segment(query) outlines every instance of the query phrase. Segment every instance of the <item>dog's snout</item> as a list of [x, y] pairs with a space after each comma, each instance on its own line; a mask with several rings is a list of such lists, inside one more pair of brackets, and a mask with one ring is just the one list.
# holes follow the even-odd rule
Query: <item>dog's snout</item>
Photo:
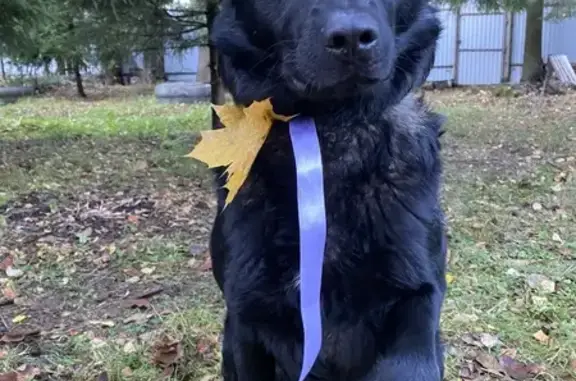
[[374, 48], [379, 37], [378, 25], [376, 21], [370, 14], [366, 13], [335, 11], [329, 15], [325, 29], [326, 48], [330, 51], [336, 53], [346, 53], [350, 54], [367, 52]]

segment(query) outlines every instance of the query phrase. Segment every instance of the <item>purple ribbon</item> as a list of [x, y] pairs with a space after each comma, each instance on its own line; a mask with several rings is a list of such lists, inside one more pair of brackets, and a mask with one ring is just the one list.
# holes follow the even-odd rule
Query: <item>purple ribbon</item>
[[309, 373], [321, 349], [322, 341], [321, 308], [320, 304], [323, 263], [326, 238], [326, 217], [324, 196], [322, 159], [315, 124], [313, 118], [297, 117], [290, 121], [289, 126], [296, 167], [300, 250], [300, 292], [301, 316], [304, 334], [303, 355], [302, 366], [299, 381], [303, 381]]

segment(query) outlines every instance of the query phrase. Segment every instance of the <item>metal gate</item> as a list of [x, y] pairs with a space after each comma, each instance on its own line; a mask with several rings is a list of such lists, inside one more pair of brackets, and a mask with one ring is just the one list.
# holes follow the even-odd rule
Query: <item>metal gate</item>
[[470, 3], [460, 9], [458, 17], [457, 45], [456, 52], [457, 66], [455, 82], [462, 85], [500, 84], [505, 76], [503, 69], [507, 63], [505, 59], [507, 48], [506, 40], [507, 32], [507, 13], [489, 13], [478, 10], [474, 4]]

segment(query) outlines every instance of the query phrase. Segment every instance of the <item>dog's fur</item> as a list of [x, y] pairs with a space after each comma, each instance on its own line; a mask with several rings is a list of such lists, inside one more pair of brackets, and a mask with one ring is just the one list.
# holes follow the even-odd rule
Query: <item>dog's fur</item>
[[[316, 119], [324, 166], [325, 200], [328, 226], [322, 294], [324, 340], [321, 353], [307, 380], [336, 381], [440, 381], [443, 376], [443, 357], [439, 329], [440, 313], [445, 291], [444, 220], [439, 201], [441, 169], [439, 136], [443, 119], [411, 95], [411, 90], [421, 85], [433, 65], [435, 47], [441, 28], [434, 9], [423, 0], [223, 0], [211, 38], [219, 53], [219, 72], [236, 102], [243, 105], [270, 97], [277, 112], [286, 114], [299, 113]], [[286, 123], [275, 123], [250, 172], [234, 201], [223, 210], [224, 197], [222, 168], [217, 170], [219, 208], [210, 239], [214, 276], [225, 297], [227, 311], [224, 330], [222, 372], [225, 381], [296, 381], [301, 367], [303, 335], [299, 309], [299, 243], [294, 160]], [[379, 39], [364, 59], [343, 63], [327, 50], [321, 37], [327, 17], [335, 9], [351, 15], [368, 14], [375, 19]]]

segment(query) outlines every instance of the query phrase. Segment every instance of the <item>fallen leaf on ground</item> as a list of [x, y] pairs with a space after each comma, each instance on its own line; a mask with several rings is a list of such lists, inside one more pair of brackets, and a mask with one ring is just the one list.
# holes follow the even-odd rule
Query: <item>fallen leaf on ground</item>
[[14, 372], [8, 372], [10, 373], [6, 373], [0, 374], [0, 381], [19, 381], [18, 373]]
[[170, 365], [163, 370], [162, 374], [162, 378], [163, 380], [168, 379], [170, 379], [175, 370], [175, 369], [174, 365]]
[[504, 348], [500, 351], [500, 355], [509, 357], [514, 358], [517, 356], [517, 349], [515, 348]]
[[0, 381], [28, 381], [33, 379], [41, 373], [40, 369], [29, 365], [23, 365], [16, 370], [11, 372], [0, 374]]
[[483, 346], [490, 349], [499, 344], [500, 342], [497, 336], [489, 334], [490, 333], [482, 333], [479, 335], [479, 339]]
[[206, 249], [205, 245], [201, 245], [193, 244], [189, 247], [188, 255], [189, 253], [189, 256], [194, 257], [204, 255], [206, 254]]
[[497, 336], [487, 333], [474, 334], [470, 333], [467, 333], [462, 336], [461, 340], [466, 344], [482, 348], [487, 348], [489, 349], [501, 343]]
[[494, 374], [501, 374], [501, 367], [499, 362], [497, 358], [489, 354], [484, 352], [479, 352], [475, 358], [476, 362], [481, 365], [481, 367], [488, 372]]
[[135, 299], [125, 300], [122, 304], [124, 307], [129, 308], [142, 308], [144, 309], [149, 307], [150, 305], [149, 301], [150, 300], [141, 298], [142, 299]]
[[102, 263], [106, 263], [110, 262], [111, 258], [110, 255], [106, 254], [103, 255], [99, 258]]
[[541, 330], [540, 330], [534, 334], [533, 337], [538, 341], [543, 344], [548, 344], [550, 341], [550, 337], [545, 333]]
[[6, 275], [10, 278], [16, 278], [21, 277], [24, 273], [22, 270], [15, 268], [12, 266], [8, 266], [5, 271]]
[[532, 303], [537, 306], [543, 306], [547, 304], [548, 303], [548, 299], [544, 296], [539, 296], [533, 295], [531, 298]]
[[481, 346], [482, 345], [473, 334], [467, 333], [462, 336], [461, 340], [465, 343], [469, 345], [477, 346]]
[[105, 320], [107, 321], [90, 321], [90, 324], [94, 325], [98, 325], [102, 327], [107, 328], [114, 327], [115, 325], [115, 323], [114, 322], [110, 320]]
[[196, 349], [199, 354], [203, 354], [207, 352], [208, 352], [209, 348], [210, 348], [208, 343], [204, 341], [199, 341], [196, 346]]
[[125, 268], [127, 269], [123, 269], [123, 272], [130, 277], [139, 276], [140, 274], [140, 273], [137, 269], [131, 268]]
[[135, 353], [137, 350], [136, 345], [133, 343], [135, 342], [127, 342], [123, 347], [123, 352], [126, 353]]
[[127, 377], [131, 377], [133, 374], [132, 368], [126, 367], [124, 368], [123, 368], [121, 372], [122, 376]]
[[519, 277], [521, 275], [519, 271], [513, 268], [511, 268], [506, 271], [506, 275], [513, 277]]
[[20, 375], [22, 380], [32, 379], [36, 376], [40, 375], [41, 372], [39, 368], [29, 365], [23, 365], [18, 368], [17, 367], [17, 371]]
[[472, 380], [472, 379], [476, 378], [476, 370], [474, 364], [470, 362], [466, 362], [461, 368], [459, 374], [462, 379]]
[[71, 336], [75, 336], [79, 334], [80, 332], [74, 329], [70, 329], [69, 328], [68, 333]]
[[563, 245], [564, 241], [560, 236], [558, 233], [553, 233], [552, 238], [552, 240], [556, 242], [561, 243], [562, 243]]
[[152, 274], [155, 270], [155, 267], [145, 267], [140, 270], [143, 274], [148, 275]]
[[217, 346], [218, 344], [218, 336], [204, 336], [199, 339], [196, 344], [196, 349], [197, 353], [202, 354], [206, 354], [211, 353], [211, 349]]
[[2, 290], [3, 296], [10, 300], [14, 300], [16, 297], [17, 296], [16, 293], [13, 288], [9, 287], [6, 287]]
[[162, 337], [153, 347], [152, 359], [152, 363], [161, 367], [166, 368], [171, 366], [175, 364], [183, 357], [182, 348], [180, 341], [171, 339], [167, 337]]
[[571, 249], [566, 247], [560, 247], [562, 248], [558, 248], [558, 250], [562, 256], [568, 257], [572, 257], [573, 253]]
[[555, 282], [551, 280], [547, 277], [543, 275], [539, 274], [531, 274], [527, 276], [526, 281], [529, 287], [540, 291], [544, 293], [551, 293], [555, 292], [555, 286], [556, 288]]
[[533, 364], [528, 364], [520, 362], [508, 356], [501, 356], [499, 362], [501, 366], [509, 376], [515, 380], [522, 380], [531, 379], [545, 371], [545, 367], [543, 365]]
[[101, 348], [107, 345], [107, 343], [104, 339], [97, 337], [95, 337], [91, 339], [91, 342], [90, 342], [93, 348]]
[[150, 315], [143, 313], [137, 313], [128, 317], [122, 321], [126, 324], [133, 323], [139, 324], [142, 324], [149, 320], [152, 315]]
[[110, 255], [106, 254], [105, 254], [100, 257], [93, 260], [93, 263], [97, 265], [97, 266], [104, 267], [108, 265], [110, 263], [111, 259]]
[[451, 273], [446, 273], [445, 279], [446, 277], [446, 282], [449, 284], [453, 283], [453, 282], [455, 278]]
[[17, 343], [21, 342], [27, 338], [28, 337], [35, 336], [40, 334], [40, 330], [35, 329], [35, 330], [16, 332], [10, 332], [6, 333], [0, 338], [0, 342], [5, 343]]
[[554, 181], [557, 182], [566, 182], [566, 181], [568, 177], [568, 173], [566, 172], [560, 172], [554, 176]]
[[199, 268], [199, 270], [204, 271], [208, 271], [212, 269], [212, 261], [210, 256], [208, 256]]
[[7, 255], [0, 263], [0, 269], [5, 271], [8, 267], [12, 266], [14, 261], [12, 256], [11, 255]]
[[570, 367], [573, 372], [576, 372], [576, 359], [572, 359], [570, 363]]
[[127, 283], [132, 283], [130, 284], [138, 283], [140, 281], [140, 277], [138, 276], [134, 276], [132, 277], [131, 277], [127, 279], [126, 280]]
[[12, 320], [13, 323], [17, 324], [22, 322], [28, 318], [26, 315], [19, 315], [15, 317]]

